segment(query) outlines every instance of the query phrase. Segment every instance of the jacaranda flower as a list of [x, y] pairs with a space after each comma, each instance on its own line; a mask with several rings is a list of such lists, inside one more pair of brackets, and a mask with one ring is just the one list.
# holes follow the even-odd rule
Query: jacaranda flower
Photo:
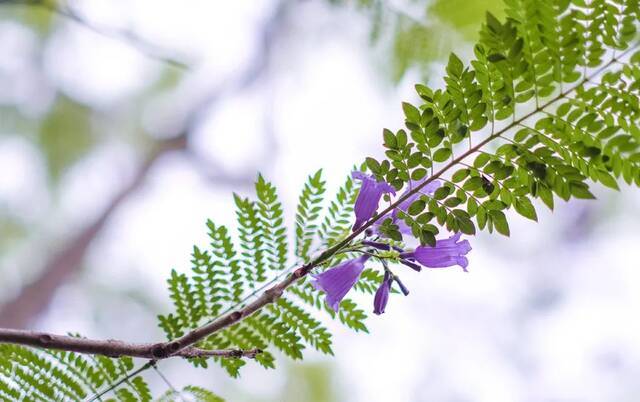
[[374, 216], [378, 208], [379, 202], [383, 194], [388, 193], [395, 194], [395, 189], [390, 185], [383, 181], [378, 181], [373, 177], [360, 172], [353, 172], [352, 175], [353, 179], [361, 180], [362, 184], [355, 203], [354, 209], [356, 217], [355, 223], [353, 227], [353, 231], [357, 230], [367, 221]]
[[364, 264], [370, 256], [364, 255], [362, 256], [342, 263], [317, 275], [313, 275], [314, 280], [312, 284], [315, 288], [326, 293], [326, 302], [333, 310], [337, 312], [341, 301], [358, 280], [364, 268]]
[[374, 314], [380, 315], [385, 312], [385, 308], [387, 304], [391, 287], [393, 280], [392, 276], [390, 275], [389, 271], [386, 271], [383, 280], [377, 290], [375, 294], [374, 301]]
[[418, 247], [412, 252], [402, 253], [400, 257], [406, 259], [412, 259], [418, 262], [422, 265], [429, 268], [443, 268], [458, 265], [467, 273], [468, 260], [465, 255], [472, 249], [468, 240], [459, 241], [462, 233], [457, 233], [447, 239], [436, 240], [436, 246], [422, 246]]

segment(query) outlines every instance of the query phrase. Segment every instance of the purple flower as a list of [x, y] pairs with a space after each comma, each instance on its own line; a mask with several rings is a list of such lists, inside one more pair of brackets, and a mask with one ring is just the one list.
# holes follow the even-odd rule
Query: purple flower
[[337, 312], [341, 301], [358, 280], [364, 268], [364, 264], [370, 256], [364, 255], [362, 256], [342, 263], [317, 275], [313, 275], [314, 280], [312, 284], [316, 289], [326, 292], [326, 302], [333, 310]]
[[415, 260], [424, 266], [430, 268], [443, 268], [458, 265], [467, 273], [468, 259], [464, 256], [472, 249], [468, 240], [459, 241], [462, 233], [457, 233], [447, 239], [436, 240], [436, 246], [421, 246], [416, 248], [414, 252], [404, 253], [399, 256], [403, 258]]
[[[373, 227], [374, 232], [379, 234], [379, 227], [385, 219], [390, 218], [392, 219], [392, 223], [398, 226], [399, 230], [402, 234], [411, 235], [412, 231], [410, 227], [403, 220], [398, 217], [398, 210], [406, 212], [410, 205], [422, 195], [432, 195], [441, 185], [440, 181], [435, 180], [427, 184], [417, 192], [398, 205], [398, 207], [388, 214], [382, 217]], [[417, 186], [421, 185], [427, 178], [417, 181], [410, 181], [409, 187], [404, 192], [401, 196], [402, 197]]]
[[353, 231], [357, 230], [377, 212], [379, 202], [383, 194], [388, 193], [395, 194], [395, 189], [390, 185], [383, 181], [378, 181], [372, 176], [357, 171], [352, 173], [352, 178], [363, 181], [355, 203], [354, 209], [356, 217], [356, 221], [353, 227]]
[[393, 280], [392, 276], [390, 275], [389, 271], [386, 271], [383, 280], [377, 290], [374, 299], [374, 314], [379, 315], [385, 312], [385, 308], [388, 301], [390, 291]]

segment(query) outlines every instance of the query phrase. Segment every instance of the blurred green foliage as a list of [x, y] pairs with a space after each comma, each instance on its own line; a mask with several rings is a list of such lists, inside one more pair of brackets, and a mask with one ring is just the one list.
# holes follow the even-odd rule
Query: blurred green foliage
[[66, 168], [75, 162], [91, 149], [95, 143], [96, 138], [92, 132], [91, 123], [91, 109], [66, 97], [61, 95], [53, 105], [52, 108], [42, 121], [37, 137], [37, 141], [45, 157], [50, 177], [53, 181], [57, 181]]
[[[453, 50], [477, 38], [477, 29], [484, 20], [486, 10], [501, 18], [504, 14], [501, 0], [437, 0], [433, 1], [415, 0], [400, 2], [391, 2], [387, 0], [328, 0], [333, 4], [339, 6], [351, 6], [367, 16], [371, 23], [371, 37], [373, 43], [385, 49], [385, 66], [394, 82], [399, 82], [410, 69], [417, 69], [422, 76], [426, 76], [428, 66], [433, 62], [444, 58]], [[415, 10], [423, 10], [423, 17], [416, 17]]]
[[439, 31], [426, 26], [412, 22], [405, 23], [399, 22], [396, 28], [395, 36], [392, 50], [393, 54], [392, 63], [391, 67], [393, 80], [396, 82], [402, 79], [405, 73], [412, 68], [418, 68], [424, 75], [427, 64], [441, 56], [442, 42], [448, 39], [442, 38], [437, 40], [437, 33], [434, 37], [434, 32]]
[[15, 243], [19, 241], [26, 233], [26, 229], [23, 224], [12, 217], [0, 206], [0, 254], [4, 254], [6, 251], [11, 249]]
[[287, 376], [287, 381], [282, 392], [281, 396], [278, 400], [282, 402], [297, 402], [301, 401], [312, 402], [331, 402], [338, 401], [339, 397], [336, 392], [335, 384], [332, 383], [332, 373], [335, 372], [330, 365], [321, 363], [310, 363], [306, 364], [295, 364], [289, 365]]
[[500, 19], [504, 16], [503, 4], [502, 0], [437, 0], [430, 3], [426, 14], [430, 17], [439, 20], [443, 23], [448, 24], [466, 39], [471, 41], [478, 39], [478, 27], [484, 21], [487, 10]]
[[55, 25], [56, 14], [49, 10], [56, 8], [59, 2], [54, 0], [40, 1], [40, 3], [33, 1], [29, 2], [9, 1], [0, 8], [0, 20], [6, 19], [8, 20], [19, 21], [30, 28], [42, 37], [48, 36]]

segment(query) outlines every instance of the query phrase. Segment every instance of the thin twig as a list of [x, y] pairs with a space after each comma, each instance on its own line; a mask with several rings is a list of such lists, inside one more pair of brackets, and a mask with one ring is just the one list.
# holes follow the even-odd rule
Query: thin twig
[[158, 369], [157, 364], [154, 360], [152, 367], [156, 373], [171, 390], [181, 401], [186, 402], [182, 394], [179, 390], [175, 388], [165, 375]]
[[152, 359], [136, 370], [131, 372], [126, 376], [117, 382], [112, 385], [111, 387], [104, 390], [94, 395], [87, 400], [90, 402], [92, 402], [99, 399], [106, 394], [120, 385], [144, 371], [152, 367], [155, 363]]

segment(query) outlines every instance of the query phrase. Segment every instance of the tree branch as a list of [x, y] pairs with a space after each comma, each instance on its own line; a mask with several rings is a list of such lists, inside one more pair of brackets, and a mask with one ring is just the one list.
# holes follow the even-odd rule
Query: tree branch
[[[360, 228], [335, 245], [326, 250], [311, 262], [298, 268], [283, 280], [267, 290], [254, 301], [241, 308], [220, 317], [200, 327], [195, 329], [179, 338], [159, 345], [156, 350], [160, 356], [175, 354], [213, 334], [250, 316], [267, 305], [276, 301], [288, 287], [308, 274], [312, 269], [325, 261], [343, 248], [377, 221], [391, 212], [401, 204], [456, 165], [479, 150], [487, 144], [503, 135], [513, 128], [560, 100], [580, 86], [597, 76], [607, 69], [615, 60], [614, 58], [591, 75], [586, 77], [578, 84], [565, 92], [561, 93], [544, 104], [536, 107], [534, 110], [515, 120], [452, 160], [420, 184], [400, 197], [383, 210], [375, 215]], [[636, 48], [632, 47], [626, 53]]]
[[198, 357], [253, 358], [263, 352], [259, 349], [242, 350], [238, 349], [210, 350], [201, 349], [194, 347], [187, 347], [169, 356], [160, 357], [154, 352], [159, 344], [141, 343], [130, 343], [117, 340], [95, 340], [83, 338], [50, 334], [42, 332], [0, 328], [0, 343], [10, 343], [48, 349], [54, 349], [94, 355], [102, 355], [114, 358], [125, 356], [144, 358], [156, 360], [166, 357], [173, 357], [194, 358]]
[[[87, 340], [79, 341], [78, 338], [62, 337], [45, 333], [32, 333], [16, 330], [0, 330], [0, 342], [9, 342], [38, 347], [70, 350], [82, 353], [100, 353], [106, 350], [99, 348], [111, 344], [122, 355], [148, 358], [156, 360], [185, 355], [190, 358], [193, 353], [204, 353], [200, 348], [195, 352], [192, 345], [220, 331], [245, 319], [269, 304], [275, 302], [289, 286], [305, 277], [311, 270], [327, 260], [343, 248], [372, 225], [430, 183], [492, 141], [501, 137], [510, 130], [562, 99], [577, 88], [606, 70], [616, 59], [613, 59], [591, 75], [586, 77], [574, 87], [560, 94], [497, 131], [449, 162], [423, 182], [404, 194], [340, 242], [326, 250], [309, 263], [299, 267], [284, 279], [266, 290], [256, 299], [243, 307], [234, 310], [205, 324], [174, 340], [152, 344], [132, 344], [119, 341], [103, 341]], [[636, 47], [632, 47], [627, 53]]]

